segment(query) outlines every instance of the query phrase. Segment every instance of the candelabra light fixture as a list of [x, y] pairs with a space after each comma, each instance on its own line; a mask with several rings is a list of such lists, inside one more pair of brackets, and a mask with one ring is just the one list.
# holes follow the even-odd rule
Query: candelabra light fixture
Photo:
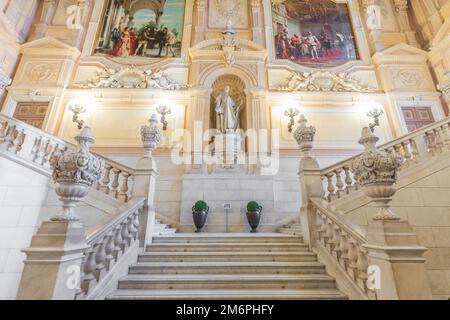
[[166, 116], [173, 114], [171, 108], [166, 106], [167, 105], [160, 105], [157, 109], [158, 114], [162, 115], [161, 116], [161, 122], [163, 126], [163, 129], [165, 132], [168, 128], [168, 120], [167, 122]]
[[286, 110], [284, 114], [285, 116], [290, 118], [290, 121], [288, 125], [288, 129], [289, 133], [292, 133], [295, 125], [295, 119], [300, 113], [300, 111], [296, 108], [288, 108], [290, 109]]
[[376, 127], [380, 126], [380, 119], [379, 119], [383, 114], [384, 116], [384, 112], [380, 104], [373, 102], [372, 101], [371, 106], [367, 114], [368, 117], [373, 119], [373, 123], [371, 123], [370, 122], [369, 127], [372, 133], [374, 133]]
[[73, 117], [73, 122], [76, 123], [79, 130], [83, 129], [84, 125], [84, 121], [80, 119], [80, 115], [86, 112], [86, 108], [85, 105], [79, 102], [73, 102], [75, 103], [71, 103], [69, 106], [70, 111], [74, 114]]

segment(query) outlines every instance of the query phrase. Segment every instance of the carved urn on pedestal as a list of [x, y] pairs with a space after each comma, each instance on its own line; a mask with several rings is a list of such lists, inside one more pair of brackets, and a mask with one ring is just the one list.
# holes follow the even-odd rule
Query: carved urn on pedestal
[[402, 159], [394, 154], [384, 152], [376, 149], [376, 144], [379, 138], [370, 131], [367, 127], [363, 129], [362, 136], [359, 143], [365, 147], [365, 151], [353, 164], [353, 171], [356, 177], [364, 188], [365, 194], [372, 199], [380, 208], [373, 220], [400, 220], [399, 216], [389, 209], [389, 204], [396, 192], [395, 184], [397, 180], [397, 172], [402, 163]]
[[52, 218], [52, 221], [80, 221], [74, 210], [77, 203], [87, 196], [90, 187], [94, 185], [102, 176], [104, 169], [104, 161], [96, 157], [90, 153], [89, 148], [95, 141], [92, 135], [91, 128], [85, 127], [80, 134], [75, 138], [79, 146], [78, 151], [70, 151], [66, 152], [53, 161], [54, 170], [53, 173], [53, 178], [56, 184], [55, 191], [63, 203], [63, 212]]
[[147, 157], [151, 158], [154, 150], [156, 149], [163, 139], [163, 134], [161, 130], [158, 126], [158, 121], [157, 117], [154, 113], [149, 120], [149, 125], [143, 126], [141, 128], [141, 137], [144, 149]]

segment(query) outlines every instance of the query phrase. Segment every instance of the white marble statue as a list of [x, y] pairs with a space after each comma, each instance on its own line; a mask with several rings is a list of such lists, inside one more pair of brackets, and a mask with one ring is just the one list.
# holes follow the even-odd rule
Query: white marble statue
[[226, 133], [230, 130], [235, 131], [239, 128], [239, 117], [242, 105], [242, 103], [237, 104], [230, 95], [230, 86], [225, 86], [223, 93], [219, 95], [216, 99], [216, 106], [215, 110], [217, 115], [217, 128], [221, 133]]

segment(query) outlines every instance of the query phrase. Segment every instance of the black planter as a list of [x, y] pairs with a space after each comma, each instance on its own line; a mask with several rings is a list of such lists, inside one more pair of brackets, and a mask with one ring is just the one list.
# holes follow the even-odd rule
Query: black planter
[[249, 224], [251, 227], [252, 228], [251, 233], [256, 233], [257, 231], [257, 229], [260, 223], [262, 212], [262, 207], [258, 207], [260, 208], [256, 211], [248, 211], [247, 213], [247, 217]]
[[193, 207], [192, 210], [194, 223], [197, 230], [194, 232], [199, 233], [200, 233], [203, 227], [205, 226], [207, 218], [209, 212], [209, 208], [208, 206], [205, 210], [197, 211], [196, 212], [195, 207]]

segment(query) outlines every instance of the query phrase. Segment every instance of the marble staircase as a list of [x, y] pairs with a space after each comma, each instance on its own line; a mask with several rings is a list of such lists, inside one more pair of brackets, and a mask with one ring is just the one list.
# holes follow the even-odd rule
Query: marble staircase
[[325, 266], [319, 262], [316, 256], [303, 241], [300, 234], [264, 233], [254, 235], [244, 234], [219, 234], [215, 233], [195, 234], [180, 234], [154, 236], [154, 243], [147, 247], [145, 252], [139, 255], [138, 262], [130, 267], [128, 275], [120, 280], [118, 290], [107, 298], [112, 300], [143, 299], [236, 299], [240, 300], [251, 299], [347, 299], [344, 295], [337, 290], [335, 279], [327, 275]]

